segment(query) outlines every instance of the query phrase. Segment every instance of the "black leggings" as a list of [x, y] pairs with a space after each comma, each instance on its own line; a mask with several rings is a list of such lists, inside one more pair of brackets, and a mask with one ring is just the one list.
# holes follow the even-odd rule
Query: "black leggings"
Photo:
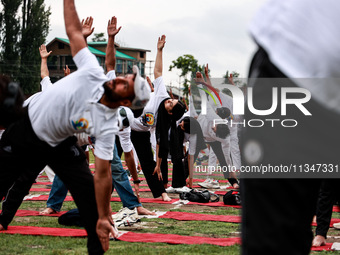
[[[212, 148], [217, 158], [218, 159], [222, 169], [228, 169], [228, 167], [227, 163], [225, 159], [225, 156], [223, 152], [221, 142], [217, 141], [213, 142], [210, 142], [208, 143]], [[236, 183], [238, 183], [237, 179], [229, 177], [229, 171], [223, 171], [223, 174], [226, 179], [228, 179], [229, 183], [232, 185]]]
[[153, 174], [156, 164], [153, 158], [153, 154], [151, 149], [150, 136], [150, 132], [139, 132], [131, 130], [131, 139], [137, 154], [140, 164], [148, 185], [155, 199], [160, 196], [166, 192], [162, 181], [159, 180], [157, 174]]

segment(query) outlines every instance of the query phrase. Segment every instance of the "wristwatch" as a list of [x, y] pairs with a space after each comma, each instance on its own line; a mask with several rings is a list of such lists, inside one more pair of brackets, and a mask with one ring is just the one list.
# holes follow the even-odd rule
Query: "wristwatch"
[[139, 180], [134, 180], [133, 182], [134, 184], [138, 184], [141, 183], [141, 180], [137, 179]]

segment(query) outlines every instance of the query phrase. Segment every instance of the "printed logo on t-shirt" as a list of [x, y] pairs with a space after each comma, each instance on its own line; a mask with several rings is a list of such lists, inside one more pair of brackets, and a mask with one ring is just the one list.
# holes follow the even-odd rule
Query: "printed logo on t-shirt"
[[84, 118], [82, 118], [74, 122], [73, 120], [72, 123], [72, 124], [75, 129], [75, 130], [79, 130], [86, 129], [88, 128], [89, 124], [88, 120]]
[[153, 126], [154, 124], [154, 117], [153, 113], [145, 113], [144, 117], [143, 118], [144, 123], [149, 126]]

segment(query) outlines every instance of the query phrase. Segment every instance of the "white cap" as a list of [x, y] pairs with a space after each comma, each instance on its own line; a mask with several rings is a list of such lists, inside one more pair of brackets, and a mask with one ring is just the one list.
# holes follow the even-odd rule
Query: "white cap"
[[151, 90], [146, 80], [141, 77], [140, 74], [138, 67], [135, 64], [133, 67], [133, 73], [137, 75], [136, 76], [134, 82], [134, 87], [135, 97], [130, 108], [133, 109], [139, 109], [144, 108], [148, 101], [149, 101]]
[[125, 128], [129, 127], [134, 120], [134, 117], [133, 112], [129, 108], [121, 106], [118, 110], [118, 126], [119, 130], [123, 130]]

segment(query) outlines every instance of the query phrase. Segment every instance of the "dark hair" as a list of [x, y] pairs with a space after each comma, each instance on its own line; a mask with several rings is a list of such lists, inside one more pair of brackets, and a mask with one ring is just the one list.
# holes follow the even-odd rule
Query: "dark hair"
[[221, 108], [217, 108], [216, 111], [217, 114], [220, 118], [225, 119], [230, 116], [231, 112], [229, 108], [225, 107], [219, 107]]
[[178, 101], [178, 102], [173, 108], [171, 112], [172, 112], [171, 118], [176, 121], [180, 119], [183, 115], [186, 109], [186, 108], [183, 102], [179, 100]]
[[184, 127], [184, 132], [190, 134], [190, 117], [186, 117], [181, 120], [184, 122], [183, 129]]
[[216, 127], [216, 136], [220, 138], [225, 139], [230, 133], [230, 131], [228, 125], [224, 124], [217, 124]]
[[12, 82], [9, 77], [4, 75], [0, 75], [0, 125], [6, 127], [17, 120], [22, 116], [24, 111], [22, 106], [24, 101], [24, 97], [21, 89], [18, 83]]

